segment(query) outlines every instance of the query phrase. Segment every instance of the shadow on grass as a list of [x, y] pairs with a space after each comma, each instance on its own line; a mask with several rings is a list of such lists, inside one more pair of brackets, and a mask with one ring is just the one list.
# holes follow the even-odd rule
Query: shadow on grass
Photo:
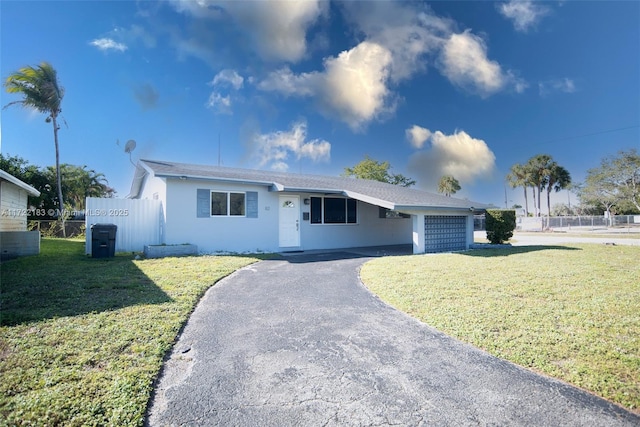
[[40, 255], [21, 258], [2, 263], [0, 270], [0, 283], [2, 283], [0, 325], [11, 325], [34, 322], [50, 318], [79, 315], [95, 312], [107, 311], [140, 304], [159, 304], [172, 301], [170, 297], [163, 291], [132, 262], [130, 255], [118, 255], [114, 258], [102, 259], [89, 258], [84, 253], [84, 242], [64, 239], [44, 239], [41, 245]]
[[542, 245], [520, 246], [507, 246], [491, 247], [492, 245], [487, 244], [487, 246], [462, 252], [459, 254], [475, 257], [497, 257], [513, 255], [539, 251], [548, 250], [559, 250], [570, 251], [583, 250], [580, 248], [561, 245]]

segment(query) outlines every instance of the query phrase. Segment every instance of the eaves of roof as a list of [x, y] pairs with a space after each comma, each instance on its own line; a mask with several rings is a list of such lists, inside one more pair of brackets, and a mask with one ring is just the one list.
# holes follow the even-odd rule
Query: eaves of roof
[[41, 193], [36, 189], [20, 180], [7, 172], [0, 169], [0, 179], [11, 183], [26, 191], [30, 195], [37, 197], [39, 197]]

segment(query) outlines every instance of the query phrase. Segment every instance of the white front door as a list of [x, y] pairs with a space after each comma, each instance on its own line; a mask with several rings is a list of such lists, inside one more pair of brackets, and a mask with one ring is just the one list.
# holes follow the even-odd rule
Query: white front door
[[293, 195], [281, 195], [279, 199], [279, 247], [296, 247], [300, 246], [300, 219], [299, 196]]

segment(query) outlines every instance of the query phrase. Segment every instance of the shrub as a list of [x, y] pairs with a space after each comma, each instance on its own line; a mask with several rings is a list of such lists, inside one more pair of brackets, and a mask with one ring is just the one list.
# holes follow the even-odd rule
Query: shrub
[[495, 209], [495, 210], [486, 210], [486, 229], [487, 239], [493, 244], [500, 244], [510, 239], [513, 235], [516, 225], [516, 217], [515, 210], [501, 210]]

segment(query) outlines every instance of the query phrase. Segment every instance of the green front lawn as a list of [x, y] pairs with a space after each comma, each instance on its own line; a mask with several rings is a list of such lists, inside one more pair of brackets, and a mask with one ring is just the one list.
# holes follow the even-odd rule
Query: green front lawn
[[4, 262], [0, 269], [0, 425], [142, 426], [146, 406], [166, 352], [171, 348], [177, 335], [203, 293], [216, 282], [234, 271], [258, 260], [251, 257], [211, 256], [157, 259], [136, 261], [130, 253], [109, 259], [93, 259], [84, 255], [84, 241], [68, 239], [46, 239], [42, 241], [41, 255]]
[[640, 408], [640, 247], [583, 244], [560, 246], [484, 249], [460, 253], [379, 258], [364, 265], [361, 272], [362, 282], [389, 304], [452, 336], [486, 350], [495, 355], [536, 371], [567, 381], [635, 411]]

